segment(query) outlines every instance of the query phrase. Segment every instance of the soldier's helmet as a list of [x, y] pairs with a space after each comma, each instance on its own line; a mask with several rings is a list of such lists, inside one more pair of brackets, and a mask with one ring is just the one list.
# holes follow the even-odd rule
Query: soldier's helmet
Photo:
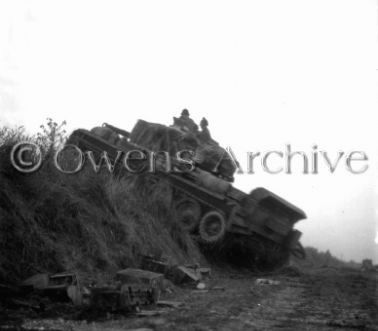
[[204, 117], [203, 117], [200, 123], [201, 128], [206, 127], [207, 127], [209, 123], [208, 122], [206, 118]]
[[189, 111], [187, 109], [183, 109], [181, 113], [182, 116], [189, 116]]

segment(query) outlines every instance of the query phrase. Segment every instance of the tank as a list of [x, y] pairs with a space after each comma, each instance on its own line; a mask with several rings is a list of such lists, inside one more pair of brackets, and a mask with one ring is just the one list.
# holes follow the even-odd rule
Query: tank
[[[105, 123], [102, 127], [94, 128], [90, 131], [83, 129], [78, 129], [71, 134], [68, 143], [77, 145], [83, 152], [90, 151], [98, 154], [106, 152], [108, 158], [114, 161], [120, 151], [126, 155], [136, 151], [158, 155], [156, 159], [156, 169], [151, 175], [167, 179], [173, 190], [172, 208], [176, 211], [176, 221], [198, 241], [204, 251], [211, 256], [225, 258], [234, 263], [261, 269], [273, 269], [286, 265], [291, 255], [305, 259], [305, 252], [300, 242], [301, 232], [294, 228], [295, 223], [307, 217], [302, 210], [265, 188], [257, 188], [248, 193], [243, 192], [232, 185], [237, 162], [226, 156], [226, 151], [213, 139], [202, 140], [198, 133], [184, 131], [174, 125], [170, 126], [139, 120], [130, 132]], [[184, 169], [189, 163], [178, 164], [177, 152], [187, 151], [189, 155], [180, 156], [186, 160], [190, 160], [190, 170]], [[134, 161], [132, 170], [147, 171], [148, 162]], [[172, 166], [168, 172], [165, 166], [168, 159]]]

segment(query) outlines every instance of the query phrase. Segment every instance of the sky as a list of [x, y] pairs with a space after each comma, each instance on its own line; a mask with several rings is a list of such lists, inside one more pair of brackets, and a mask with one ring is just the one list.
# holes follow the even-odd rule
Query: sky
[[[294, 150], [310, 154], [314, 145], [328, 153], [330, 160], [335, 160], [338, 152], [363, 151], [368, 157], [368, 170], [360, 175], [348, 172], [344, 156], [334, 173], [330, 173], [323, 158], [319, 159], [319, 174], [302, 174], [301, 159], [296, 157], [292, 174], [267, 174], [257, 162], [255, 174], [241, 174], [236, 177], [235, 186], [247, 192], [262, 185], [306, 211], [307, 219], [298, 223], [297, 228], [303, 232], [302, 242], [322, 250], [329, 250], [336, 256], [345, 260], [371, 258], [378, 264], [378, 198], [377, 173], [378, 142], [376, 136], [378, 102], [377, 95], [377, 1], [365, 0], [165, 1], [28, 1], [0, 0], [0, 125], [23, 126], [30, 132], [37, 132], [48, 116], [58, 122], [66, 120], [68, 130], [97, 127], [105, 121], [130, 131], [138, 118], [167, 125], [186, 107], [198, 123], [204, 115], [208, 120], [212, 136], [224, 146], [232, 149], [245, 171], [247, 152], [284, 151], [287, 143]], [[282, 160], [272, 157], [272, 164], [279, 165]]]

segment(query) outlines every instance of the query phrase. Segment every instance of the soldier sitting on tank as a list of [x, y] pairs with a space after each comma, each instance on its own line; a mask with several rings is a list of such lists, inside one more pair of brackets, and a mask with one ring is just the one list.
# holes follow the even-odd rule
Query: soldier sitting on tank
[[200, 123], [201, 130], [197, 135], [198, 139], [202, 142], [204, 143], [208, 143], [212, 141], [212, 140], [209, 129], [208, 128], [208, 122], [206, 118], [202, 118], [201, 122]]
[[175, 126], [182, 130], [187, 132], [191, 132], [197, 134], [198, 130], [198, 125], [190, 118], [189, 111], [186, 109], [185, 108], [182, 112], [180, 117], [178, 118], [174, 117], [174, 126]]

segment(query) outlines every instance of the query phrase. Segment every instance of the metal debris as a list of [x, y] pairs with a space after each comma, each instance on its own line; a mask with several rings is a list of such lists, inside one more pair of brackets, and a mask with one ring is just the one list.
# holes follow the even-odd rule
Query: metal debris
[[261, 279], [256, 279], [255, 284], [258, 285], [280, 285], [280, 282], [278, 281], [273, 280], [269, 279], [259, 278]]
[[163, 274], [166, 278], [172, 282], [177, 285], [181, 285], [185, 284], [192, 283], [196, 284], [206, 277], [211, 277], [211, 269], [206, 267], [202, 267], [198, 264], [184, 265], [186, 266], [178, 265], [169, 265], [166, 261], [158, 260], [154, 257], [148, 256], [144, 256], [141, 265], [143, 269], [148, 270], [154, 272], [159, 272]]
[[141, 267], [142, 269], [162, 274], [164, 274], [164, 275], [168, 272], [169, 268], [169, 264], [165, 261], [160, 260], [157, 258], [152, 256], [146, 255], [145, 254], [142, 259]]
[[76, 274], [67, 272], [68, 273], [59, 273], [50, 275], [46, 273], [42, 274], [37, 274], [27, 279], [21, 283], [21, 288], [26, 289], [30, 288], [40, 295], [46, 296], [56, 301], [60, 301], [64, 302], [68, 301], [72, 301], [74, 305], [82, 305], [82, 295], [80, 286], [78, 278]]
[[166, 275], [168, 279], [170, 279], [173, 283], [177, 284], [194, 283], [198, 283], [201, 279], [201, 275], [197, 272], [190, 268], [189, 268], [182, 266], [175, 266], [170, 269], [170, 270], [168, 274]]
[[152, 292], [153, 298], [154, 303], [158, 301], [163, 287], [164, 276], [161, 274], [145, 270], [139, 269], [128, 268], [117, 272], [116, 276], [116, 280], [120, 281], [124, 285], [131, 287], [136, 288], [140, 285], [148, 286]]

